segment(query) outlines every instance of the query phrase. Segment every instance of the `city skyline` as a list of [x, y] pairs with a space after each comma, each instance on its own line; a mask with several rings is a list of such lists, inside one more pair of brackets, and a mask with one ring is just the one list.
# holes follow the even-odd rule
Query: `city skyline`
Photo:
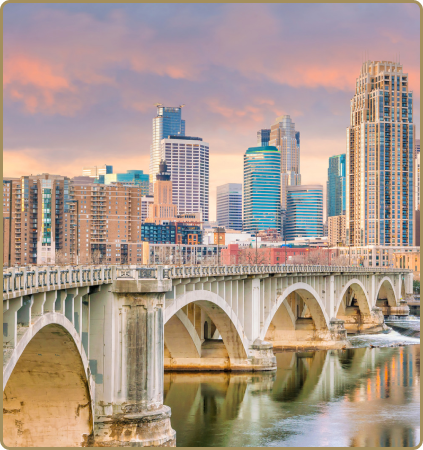
[[[326, 184], [327, 157], [346, 152], [345, 131], [349, 124], [349, 103], [354, 94], [355, 79], [366, 49], [368, 60], [391, 60], [401, 53], [401, 62], [409, 76], [409, 84], [413, 94], [416, 135], [419, 139], [419, 108], [420, 104], [418, 43], [419, 23], [417, 5], [309, 5], [305, 8], [299, 5], [172, 5], [166, 13], [156, 5], [34, 5], [22, 7], [10, 4], [5, 8], [4, 63], [4, 175], [17, 176], [41, 173], [46, 166], [49, 172], [69, 177], [81, 175], [81, 167], [99, 163], [111, 163], [117, 173], [136, 168], [148, 173], [152, 121], [156, 102], [172, 106], [186, 104], [183, 113], [189, 135], [200, 136], [211, 145], [210, 164], [210, 220], [215, 219], [217, 186], [229, 182], [242, 182], [242, 156], [246, 149], [255, 145], [257, 130], [269, 128], [277, 116], [289, 114], [301, 134], [301, 166], [302, 184]], [[312, 54], [306, 44], [307, 33], [290, 29], [289, 18], [300, 13], [302, 21], [325, 49], [324, 53]], [[189, 38], [198, 32], [198, 24], [190, 32], [185, 25], [195, 17], [208, 21], [203, 36], [192, 45]], [[273, 61], [268, 52], [278, 51], [286, 35], [292, 36], [292, 48], [283, 47], [284, 57]], [[163, 20], [169, 28], [158, 31], [157, 24]], [[352, 39], [351, 34], [359, 25], [361, 32]], [[89, 48], [82, 51], [84, 38], [88, 38]], [[222, 45], [229, 37], [231, 41], [227, 48]], [[396, 29], [388, 35], [382, 29]], [[243, 13], [241, 21], [238, 10], [241, 6]], [[328, 20], [334, 25], [327, 31]], [[207, 49], [206, 57], [198, 50]], [[111, 51], [106, 52], [111, 38]]]

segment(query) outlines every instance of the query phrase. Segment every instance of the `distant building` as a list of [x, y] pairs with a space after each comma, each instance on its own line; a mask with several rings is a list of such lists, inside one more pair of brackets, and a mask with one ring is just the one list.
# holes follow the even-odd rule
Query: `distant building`
[[125, 173], [112, 173], [108, 174], [100, 175], [95, 183], [108, 185], [114, 183], [122, 183], [130, 185], [139, 185], [142, 191], [142, 195], [149, 195], [150, 182], [149, 181], [149, 175], [144, 173], [142, 170], [129, 170]]
[[166, 139], [162, 139], [161, 144], [161, 155], [162, 159], [166, 160], [171, 178], [173, 189], [173, 203], [178, 207], [178, 214], [195, 213], [201, 213], [203, 221], [207, 222], [209, 219], [209, 144], [201, 140], [203, 138], [173, 135], [169, 135]]
[[345, 215], [346, 207], [346, 154], [329, 157], [328, 179], [327, 184], [327, 217]]
[[295, 186], [301, 184], [300, 165], [300, 133], [295, 130], [295, 125], [289, 115], [284, 115], [275, 119], [275, 123], [271, 127], [269, 145], [274, 146], [280, 151], [281, 159], [281, 207], [283, 210], [287, 210], [286, 201], [286, 190], [288, 186]]
[[332, 216], [328, 218], [328, 231], [329, 247], [335, 247], [339, 245], [344, 247], [346, 244], [346, 215], [340, 215], [338, 216]]
[[395, 260], [394, 261], [394, 267], [402, 269], [403, 268], [408, 269], [413, 271], [413, 275], [415, 280], [420, 280], [420, 250], [417, 251], [399, 252], [394, 253]]
[[280, 231], [281, 227], [280, 220], [280, 202], [281, 182], [280, 167], [281, 161], [280, 152], [275, 146], [269, 146], [265, 147], [253, 147], [248, 149], [244, 155], [244, 169], [243, 222], [243, 230], [249, 232], [254, 232], [270, 228], [274, 228]]
[[228, 183], [217, 187], [217, 221], [220, 226], [236, 230], [242, 230], [242, 184], [234, 183]]
[[202, 243], [202, 232], [200, 226], [183, 223], [171, 222], [165, 222], [161, 224], [150, 223], [146, 222], [145, 224], [142, 224], [142, 240], [154, 244], [175, 244], [198, 245]]
[[83, 167], [82, 171], [82, 175], [88, 177], [98, 179], [100, 175], [112, 174], [113, 172], [113, 166], [104, 164], [105, 165], [95, 166]]
[[285, 233], [286, 240], [291, 240], [297, 237], [319, 237], [323, 236], [323, 187], [320, 185], [303, 185], [301, 186], [289, 186], [287, 189], [287, 215]]
[[166, 107], [160, 104], [157, 104], [157, 115], [153, 120], [153, 135], [152, 144], [150, 148], [150, 165], [149, 169], [150, 173], [150, 182], [153, 183], [156, 181], [156, 175], [159, 171], [159, 165], [161, 160], [167, 158], [161, 154], [162, 139], [166, 138], [170, 135], [174, 135], [185, 136], [185, 120], [181, 120], [181, 112], [183, 105], [176, 107]]
[[260, 146], [264, 147], [269, 146], [270, 134], [271, 130], [269, 129], [262, 129], [257, 132], [257, 145]]
[[176, 218], [177, 212], [177, 206], [173, 203], [172, 194], [172, 190], [173, 188], [171, 178], [167, 166], [166, 161], [162, 160], [159, 166], [159, 171], [156, 176], [156, 180], [154, 184], [154, 202], [149, 207], [149, 215], [146, 222], [160, 224], [164, 221], [172, 221]]

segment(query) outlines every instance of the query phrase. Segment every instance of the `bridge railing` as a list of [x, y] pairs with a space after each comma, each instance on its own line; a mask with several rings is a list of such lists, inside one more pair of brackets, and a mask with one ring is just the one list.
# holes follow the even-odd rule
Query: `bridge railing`
[[26, 291], [42, 291], [68, 288], [73, 286], [84, 285], [93, 285], [111, 283], [113, 275], [113, 270], [112, 266], [34, 266], [22, 268], [9, 268], [3, 272], [3, 295], [22, 292], [23, 296]]
[[411, 270], [404, 269], [338, 266], [294, 265], [247, 265], [207, 266], [196, 265], [190, 266], [167, 266], [163, 265], [153, 266], [35, 266], [7, 268], [3, 273], [3, 294], [7, 299], [10, 294], [25, 295], [25, 291], [43, 291], [68, 288], [81, 285], [90, 285], [107, 284], [118, 278], [143, 279], [166, 279], [231, 276], [244, 275], [310, 273], [404, 273], [411, 273]]

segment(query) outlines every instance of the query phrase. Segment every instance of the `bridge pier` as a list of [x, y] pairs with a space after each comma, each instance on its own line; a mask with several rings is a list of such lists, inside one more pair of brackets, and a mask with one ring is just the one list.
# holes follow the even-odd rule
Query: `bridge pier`
[[119, 308], [119, 316], [113, 315], [113, 326], [119, 335], [119, 342], [113, 356], [118, 359], [118, 371], [115, 375], [113, 385], [114, 397], [111, 402], [97, 401], [97, 413], [94, 430], [93, 442], [86, 442], [90, 446], [176, 446], [175, 432], [170, 426], [171, 409], [163, 404], [164, 350], [163, 319], [164, 293], [171, 288], [171, 280], [148, 280], [140, 281], [118, 278], [112, 285], [114, 309]]
[[345, 314], [337, 317], [344, 321], [344, 326], [348, 334], [377, 334], [389, 329], [384, 323], [384, 316], [381, 308], [375, 306], [369, 314], [363, 314], [360, 310], [358, 306], [349, 306], [345, 308]]

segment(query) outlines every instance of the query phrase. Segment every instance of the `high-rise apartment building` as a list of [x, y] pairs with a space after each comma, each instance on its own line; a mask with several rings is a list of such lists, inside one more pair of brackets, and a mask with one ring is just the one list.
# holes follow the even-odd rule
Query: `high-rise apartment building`
[[269, 146], [270, 134], [271, 130], [269, 129], [262, 129], [257, 132], [257, 145], [262, 147]]
[[291, 240], [300, 237], [319, 237], [323, 236], [323, 187], [320, 185], [303, 185], [299, 186], [287, 186], [287, 216], [285, 228], [285, 240]]
[[104, 164], [105, 165], [94, 166], [84, 167], [82, 170], [82, 175], [85, 176], [92, 178], [98, 179], [101, 175], [112, 174], [113, 172], [113, 166]]
[[25, 176], [15, 179], [3, 179], [3, 214], [5, 226], [3, 232], [3, 241], [4, 245], [3, 260], [5, 265], [17, 264], [22, 265], [48, 263], [54, 263], [57, 251], [64, 249], [69, 243], [66, 231], [70, 223], [70, 182], [69, 178], [57, 175], [43, 174], [34, 176]]
[[415, 165], [414, 169], [415, 185], [415, 208], [416, 210], [420, 210], [420, 139], [416, 139], [415, 142]]
[[351, 101], [351, 123], [347, 131], [346, 231], [347, 243], [354, 246], [372, 245], [413, 246], [414, 182], [413, 172], [415, 144], [415, 128], [413, 122], [413, 95], [409, 88], [408, 74], [404, 73], [401, 64], [389, 61], [367, 61], [362, 66], [356, 85], [355, 95]]
[[265, 147], [253, 147], [248, 149], [244, 155], [244, 174], [243, 217], [243, 229], [249, 232], [253, 232], [272, 228], [280, 231], [281, 227], [280, 219], [281, 163], [280, 151], [275, 146], [269, 146]]
[[153, 120], [153, 137], [152, 144], [150, 148], [150, 182], [154, 183], [156, 179], [156, 175], [159, 171], [159, 165], [162, 158], [161, 153], [161, 143], [162, 139], [167, 138], [171, 135], [185, 136], [185, 120], [181, 120], [181, 112], [183, 105], [176, 107], [165, 107], [161, 104], [157, 104], [157, 115]]
[[346, 228], [346, 215], [339, 215], [337, 216], [332, 216], [328, 217], [328, 241], [330, 247], [341, 246], [345, 246], [346, 238], [345, 234]]
[[300, 165], [300, 133], [295, 130], [295, 125], [289, 115], [284, 115], [277, 118], [275, 122], [271, 127], [269, 143], [270, 146], [274, 146], [280, 151], [281, 157], [281, 206], [284, 211], [287, 208], [286, 201], [286, 190], [287, 186], [295, 186], [301, 184]]
[[328, 179], [327, 184], [327, 217], [345, 215], [346, 207], [346, 154], [329, 157]]
[[242, 230], [242, 184], [234, 183], [228, 183], [217, 187], [217, 213], [216, 218], [219, 226], [235, 230]]
[[178, 214], [197, 213], [201, 213], [203, 222], [209, 221], [209, 143], [203, 142], [202, 138], [174, 135], [170, 135], [167, 139], [162, 139], [161, 146], [161, 158], [166, 161], [169, 173], [171, 178], [173, 191], [173, 204], [177, 205], [178, 210]]

